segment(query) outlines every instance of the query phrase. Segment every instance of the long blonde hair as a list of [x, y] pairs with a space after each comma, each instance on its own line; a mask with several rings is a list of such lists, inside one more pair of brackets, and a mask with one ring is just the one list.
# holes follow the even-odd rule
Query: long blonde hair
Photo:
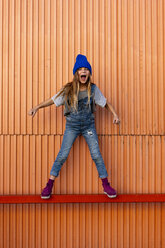
[[[76, 110], [77, 110], [78, 104], [78, 100], [79, 88], [80, 86], [78, 72], [76, 71], [75, 75], [74, 73], [73, 81], [71, 82], [69, 82], [65, 85], [63, 87], [60, 91], [59, 94], [57, 94], [56, 98], [60, 96], [60, 95], [65, 96], [65, 102], [66, 102], [68, 107], [72, 107]], [[86, 83], [87, 84], [88, 98], [88, 104], [90, 104], [91, 86], [92, 81], [91, 80], [91, 75], [89, 75], [89, 76]]]

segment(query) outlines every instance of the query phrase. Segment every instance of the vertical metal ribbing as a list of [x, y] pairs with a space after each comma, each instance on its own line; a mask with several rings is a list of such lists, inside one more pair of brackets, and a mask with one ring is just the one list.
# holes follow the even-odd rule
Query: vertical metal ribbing
[[[164, 129], [165, 125], [164, 96], [164, 53], [165, 41], [164, 34], [165, 6], [164, 1], [122, 0], [114, 1], [84, 0], [63, 0], [36, 1], [4, 0], [0, 2], [0, 136], [0, 194], [40, 194], [48, 179], [51, 167], [61, 147], [65, 125], [62, 106], [57, 109], [54, 105], [45, 109], [40, 109], [33, 119], [27, 115], [28, 110], [52, 96], [60, 90], [62, 86], [73, 78], [72, 70], [77, 53], [85, 54], [92, 65], [93, 80], [108, 100], [113, 105], [121, 120], [120, 131], [118, 126], [112, 125], [113, 115], [106, 110], [98, 107], [96, 115], [96, 128], [99, 135], [99, 145], [108, 173], [108, 178], [112, 186], [120, 193], [163, 193], [165, 189], [165, 163], [164, 150], [165, 146]], [[163, 220], [165, 216], [164, 204], [156, 203], [120, 204], [92, 204], [50, 204], [10, 205], [6, 204], [0, 206], [0, 247], [124, 247], [165, 247], [164, 233], [165, 227]], [[102, 184], [86, 143], [83, 137], [79, 137], [75, 142], [58, 178], [56, 178], [53, 190], [53, 194], [103, 193]]]

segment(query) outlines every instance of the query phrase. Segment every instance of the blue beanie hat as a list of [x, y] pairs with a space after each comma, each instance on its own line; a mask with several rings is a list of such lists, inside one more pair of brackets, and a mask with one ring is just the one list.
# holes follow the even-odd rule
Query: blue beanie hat
[[75, 64], [73, 69], [73, 73], [74, 75], [76, 71], [80, 68], [84, 67], [88, 69], [89, 69], [89, 70], [92, 76], [92, 70], [91, 66], [86, 57], [86, 56], [80, 54], [78, 55], [77, 55]]

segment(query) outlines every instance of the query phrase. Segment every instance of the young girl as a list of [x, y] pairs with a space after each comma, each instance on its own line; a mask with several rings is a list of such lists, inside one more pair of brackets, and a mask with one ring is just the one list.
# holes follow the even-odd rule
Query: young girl
[[99, 89], [96, 85], [91, 82], [92, 69], [90, 64], [87, 60], [86, 56], [79, 54], [76, 59], [76, 61], [73, 70], [74, 77], [72, 82], [67, 83], [59, 92], [50, 99], [40, 104], [29, 111], [29, 115], [33, 117], [40, 108], [46, 107], [52, 105], [53, 103], [57, 106], [64, 105], [64, 114], [66, 118], [66, 128], [64, 133], [62, 145], [60, 150], [52, 167], [49, 180], [46, 186], [43, 190], [41, 194], [41, 198], [46, 199], [50, 198], [51, 193], [55, 178], [58, 176], [62, 166], [69, 154], [71, 148], [76, 138], [81, 134], [84, 136], [88, 145], [90, 150], [91, 156], [96, 165], [98, 172], [100, 179], [101, 177], [104, 193], [108, 195], [108, 197], [112, 198], [116, 197], [117, 193], [110, 185], [107, 178], [108, 175], [104, 163], [102, 156], [100, 152], [97, 133], [96, 133], [94, 117], [95, 105], [96, 104], [102, 107], [105, 107], [112, 112], [114, 116], [113, 123], [118, 124], [120, 121], [116, 113], [111, 104], [107, 102], [106, 98], [104, 97]]

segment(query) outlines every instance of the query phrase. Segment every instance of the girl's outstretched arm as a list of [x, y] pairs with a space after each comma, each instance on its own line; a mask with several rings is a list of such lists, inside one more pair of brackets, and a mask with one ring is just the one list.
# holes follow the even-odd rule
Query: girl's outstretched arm
[[42, 108], [47, 107], [55, 103], [53, 101], [51, 98], [43, 102], [31, 109], [28, 113], [30, 116], [31, 114], [33, 118], [34, 116], [39, 109]]
[[119, 124], [120, 122], [120, 120], [112, 105], [108, 102], [107, 102], [105, 106], [106, 109], [112, 112], [113, 116], [114, 116], [113, 121], [114, 124]]

